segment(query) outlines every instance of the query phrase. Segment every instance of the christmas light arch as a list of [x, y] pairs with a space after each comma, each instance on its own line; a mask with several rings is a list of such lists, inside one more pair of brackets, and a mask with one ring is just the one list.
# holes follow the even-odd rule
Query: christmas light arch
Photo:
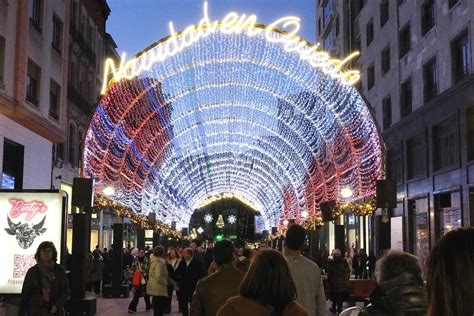
[[[327, 54], [297, 37], [294, 32], [284, 32], [274, 28], [252, 23], [252, 16], [233, 20], [225, 17], [221, 23], [209, 22], [205, 6], [205, 21], [198, 27], [192, 27], [161, 40], [137, 55], [127, 63], [122, 59], [119, 69], [113, 68], [114, 77], [103, 90], [104, 94], [93, 116], [85, 139], [84, 156], [84, 176], [94, 177], [97, 189], [113, 185], [115, 192], [112, 198], [140, 213], [157, 212], [157, 218], [166, 223], [177, 221], [179, 226], [187, 226], [194, 209], [216, 196], [227, 193], [247, 201], [260, 211], [267, 227], [280, 226], [286, 219], [294, 219], [298, 222], [320, 216], [319, 202], [333, 200], [348, 203], [375, 195], [375, 181], [382, 176], [382, 148], [378, 131], [371, 114], [364, 101], [352, 84], [358, 73], [342, 69], [345, 62], [329, 58]], [[349, 188], [354, 192], [350, 198], [342, 199], [339, 191], [344, 188]]]

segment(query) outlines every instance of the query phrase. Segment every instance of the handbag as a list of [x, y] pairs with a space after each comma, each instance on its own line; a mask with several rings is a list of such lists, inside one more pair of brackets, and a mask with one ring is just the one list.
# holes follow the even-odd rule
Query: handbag
[[133, 273], [132, 284], [135, 287], [139, 287], [141, 285], [141, 281], [143, 277], [141, 271], [136, 271]]
[[133, 287], [137, 288], [141, 285], [147, 284], [146, 283], [146, 281], [143, 275], [141, 265], [139, 261], [137, 261], [138, 265], [138, 269], [133, 273], [132, 283]]

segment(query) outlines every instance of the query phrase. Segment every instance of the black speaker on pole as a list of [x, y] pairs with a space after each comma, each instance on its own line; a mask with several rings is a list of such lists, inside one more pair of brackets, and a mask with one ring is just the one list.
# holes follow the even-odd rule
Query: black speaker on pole
[[129, 289], [128, 285], [122, 285], [122, 272], [123, 254], [122, 250], [123, 246], [123, 237], [124, 225], [120, 223], [115, 223], [113, 226], [113, 248], [111, 256], [112, 272], [112, 285], [103, 285], [103, 298], [116, 298], [123, 297], [127, 298], [129, 295]]
[[176, 230], [176, 221], [171, 221], [171, 229]]
[[344, 225], [335, 225], [335, 248], [340, 250], [343, 255], [345, 251], [345, 229]]
[[183, 227], [181, 232], [183, 237], [188, 235], [188, 228], [187, 227]]
[[328, 201], [325, 201], [320, 203], [320, 207], [322, 215], [322, 218], [323, 222], [328, 222], [333, 220], [332, 211], [335, 207], [336, 205], [336, 201], [332, 200]]
[[140, 249], [145, 249], [145, 230], [141, 228], [139, 228], [137, 232], [137, 248]]
[[89, 208], [93, 206], [93, 180], [90, 178], [73, 178], [72, 198], [71, 202], [73, 206], [80, 207], [89, 207]]
[[151, 227], [154, 227], [156, 223], [156, 214], [155, 212], [152, 212], [148, 213], [148, 221]]
[[160, 233], [158, 232], [153, 232], [153, 247], [160, 245]]
[[377, 208], [397, 208], [396, 188], [395, 183], [388, 179], [383, 180], [376, 180], [376, 204]]
[[87, 258], [90, 247], [90, 214], [82, 213], [73, 214], [73, 226], [72, 249], [71, 276], [71, 299], [84, 299], [86, 290], [86, 275], [83, 267], [86, 263]]
[[69, 315], [95, 315], [97, 308], [96, 297], [85, 296], [86, 286], [86, 277], [84, 267], [88, 258], [88, 254], [90, 247], [90, 227], [91, 215], [88, 211], [91, 206], [85, 206], [87, 213], [77, 213], [73, 214], [73, 229], [72, 252], [72, 257], [70, 278], [71, 282], [70, 287], [70, 299], [66, 302], [65, 307], [66, 313]]
[[271, 230], [272, 235], [276, 235], [277, 231], [277, 227], [272, 227]]

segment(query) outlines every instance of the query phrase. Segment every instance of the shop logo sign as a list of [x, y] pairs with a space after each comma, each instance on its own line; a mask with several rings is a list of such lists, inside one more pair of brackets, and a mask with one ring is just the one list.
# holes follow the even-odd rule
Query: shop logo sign
[[[22, 249], [28, 249], [32, 244], [36, 238], [46, 232], [47, 228], [43, 228], [45, 222], [46, 216], [37, 224], [28, 224], [28, 222], [35, 218], [37, 214], [41, 214], [47, 211], [47, 206], [41, 201], [33, 200], [35, 201], [27, 202], [22, 199], [10, 198], [9, 202], [13, 205], [7, 217], [9, 228], [5, 228], [5, 231], [10, 235], [16, 236], [18, 244]], [[25, 221], [24, 223], [20, 221], [18, 223], [14, 223], [10, 218], [17, 218], [22, 214], [26, 214]]]

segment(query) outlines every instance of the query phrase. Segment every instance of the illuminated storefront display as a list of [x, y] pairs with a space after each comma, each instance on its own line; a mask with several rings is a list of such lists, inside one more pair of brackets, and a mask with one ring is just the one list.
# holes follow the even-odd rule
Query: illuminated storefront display
[[0, 192], [0, 240], [2, 240], [2, 250], [9, 256], [0, 262], [0, 269], [2, 273], [0, 277], [0, 293], [7, 293], [11, 294], [20, 293], [25, 275], [28, 269], [36, 263], [34, 256], [38, 246], [43, 241], [52, 241], [55, 245], [58, 252], [58, 260], [61, 253], [61, 245], [63, 212], [62, 205], [63, 202], [61, 193]]
[[140, 213], [155, 211], [158, 219], [168, 224], [175, 220], [181, 226], [187, 226], [193, 210], [217, 198], [224, 193], [232, 195], [261, 212], [266, 229], [281, 225], [285, 219], [311, 219], [319, 216], [319, 202], [338, 199], [341, 189], [346, 188], [354, 193], [344, 204], [372, 196], [375, 192], [375, 180], [381, 178], [382, 160], [379, 134], [371, 114], [363, 100], [352, 84], [359, 79], [359, 71], [344, 69], [355, 53], [342, 60], [333, 59], [326, 53], [298, 37], [299, 18], [285, 17], [265, 26], [257, 23], [257, 17], [230, 13], [219, 23], [210, 21], [205, 3], [204, 17], [197, 26], [190, 26], [178, 34], [170, 24], [171, 34], [128, 61], [123, 57], [119, 66], [107, 60], [102, 98], [92, 118], [85, 142], [84, 159], [84, 175], [94, 177], [99, 187], [111, 186], [116, 190], [112, 198]]

